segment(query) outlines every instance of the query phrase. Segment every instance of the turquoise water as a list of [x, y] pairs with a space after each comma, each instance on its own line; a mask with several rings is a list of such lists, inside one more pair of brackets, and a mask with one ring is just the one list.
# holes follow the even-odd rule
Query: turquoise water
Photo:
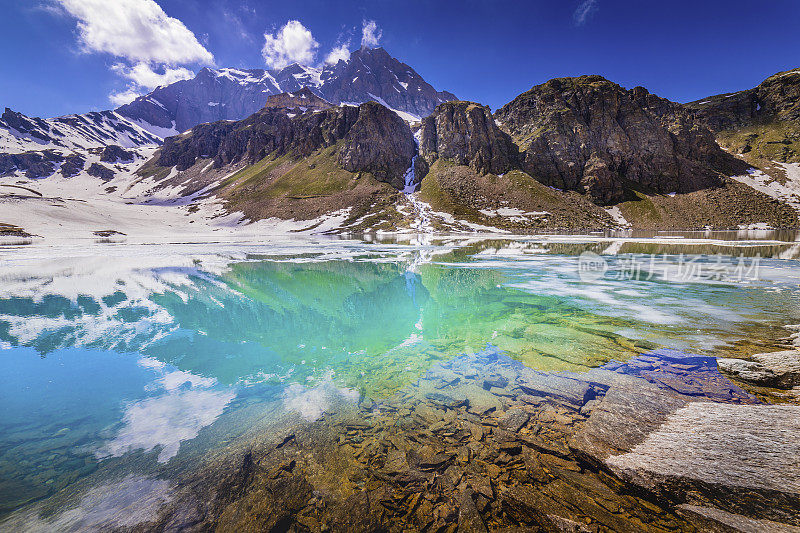
[[[800, 323], [799, 264], [787, 254], [795, 244], [708, 245], [701, 248], [669, 243], [586, 244], [515, 241], [450, 242], [421, 245], [373, 244], [354, 241], [319, 243], [282, 243], [271, 246], [100, 247], [83, 250], [8, 249], [0, 253], [0, 424], [0, 513], [8, 513], [42, 498], [97, 484], [107, 472], [168, 476], [205, 451], [223, 447], [261, 422], [294, 412], [311, 421], [333, 404], [386, 397], [419, 378], [432, 364], [491, 345], [528, 366], [544, 370], [580, 371], [661, 348], [674, 348], [711, 355], [747, 354], [762, 351], [790, 333], [784, 326]], [[599, 253], [608, 267], [599, 277], [580, 277], [580, 253]], [[687, 261], [725, 276], [688, 275]], [[734, 275], [745, 255], [747, 271]]]

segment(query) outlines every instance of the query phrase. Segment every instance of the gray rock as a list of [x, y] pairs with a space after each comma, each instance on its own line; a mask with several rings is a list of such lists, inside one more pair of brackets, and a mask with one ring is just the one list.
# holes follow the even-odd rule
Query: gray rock
[[416, 149], [412, 133], [408, 125], [396, 114], [380, 104], [369, 102], [360, 106], [358, 118], [345, 136], [343, 145], [338, 154], [338, 163], [342, 168], [351, 172], [370, 172], [377, 180], [389, 183], [398, 189], [402, 189], [404, 184], [404, 174], [411, 165]]
[[433, 114], [423, 119], [420, 137], [420, 152], [430, 166], [439, 158], [447, 160], [459, 165], [468, 165], [478, 172], [500, 174], [517, 165], [518, 152], [509, 135], [499, 129], [492, 116], [490, 109], [477, 103], [460, 101], [446, 103], [438, 106]]
[[594, 396], [594, 392], [589, 382], [531, 370], [526, 368], [521, 371], [516, 383], [524, 393], [536, 396], [552, 396], [568, 402], [579, 407], [584, 404]]
[[754, 519], [713, 508], [685, 504], [677, 506], [677, 513], [694, 523], [700, 530], [712, 533], [761, 533], [765, 532], [776, 533], [800, 533], [800, 527], [772, 521]]
[[578, 452], [603, 460], [614, 454], [626, 452], [643, 441], [665, 421], [668, 415], [687, 404], [689, 400], [676, 394], [669, 393], [643, 380], [620, 375], [616, 375], [611, 387], [600, 402], [594, 405], [591, 415], [580, 431], [571, 439], [570, 446]]
[[498, 426], [506, 431], [515, 432], [519, 431], [528, 421], [530, 417], [529, 413], [521, 409], [510, 409], [499, 419]]
[[784, 351], [752, 355], [752, 361], [732, 358], [721, 358], [717, 360], [720, 371], [728, 374], [737, 379], [760, 385], [786, 389], [790, 389], [800, 385], [800, 350], [788, 350]]
[[800, 472], [797, 463], [800, 452], [800, 441], [793, 437], [800, 434], [800, 405], [743, 405], [706, 402], [692, 402], [668, 415], [664, 423], [626, 453], [607, 457], [604, 462], [621, 478], [648, 489], [661, 497], [689, 503], [699, 495], [726, 511], [743, 514], [760, 519], [773, 520], [800, 525]]
[[598, 204], [615, 203], [623, 199], [625, 182], [632, 182], [661, 193], [686, 192], [720, 185], [719, 172], [743, 171], [748, 167], [719, 148], [709, 130], [682, 106], [651, 94], [641, 86], [628, 90], [597, 75], [554, 79], [534, 87], [497, 111], [496, 116], [520, 146], [523, 169], [551, 186], [583, 192]]

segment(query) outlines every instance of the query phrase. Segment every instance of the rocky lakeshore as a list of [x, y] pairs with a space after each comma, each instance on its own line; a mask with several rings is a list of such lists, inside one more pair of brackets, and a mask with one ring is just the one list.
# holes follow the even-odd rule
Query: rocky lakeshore
[[796, 467], [800, 444], [787, 436], [799, 432], [800, 405], [766, 405], [719, 374], [715, 359], [662, 350], [582, 373], [551, 373], [532, 370], [491, 348], [434, 365], [421, 379], [384, 400], [339, 401], [321, 414], [302, 410], [275, 430], [238, 439], [201, 466], [168, 481], [159, 479], [158, 516], [135, 524], [109, 520], [93, 525], [115, 531], [545, 531], [559, 532], [618, 531], [800, 531], [800, 476]]

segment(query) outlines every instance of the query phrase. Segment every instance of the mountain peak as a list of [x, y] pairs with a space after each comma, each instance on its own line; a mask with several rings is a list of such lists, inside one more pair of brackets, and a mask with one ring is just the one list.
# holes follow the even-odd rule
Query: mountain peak
[[376, 101], [415, 120], [431, 113], [438, 104], [456, 98], [452, 93], [437, 91], [412, 68], [393, 57], [383, 47], [369, 48], [363, 47], [352, 52], [350, 59], [320, 68], [294, 63], [278, 70], [225, 68], [215, 69], [204, 67], [193, 79], [180, 81], [157, 89], [117, 109], [117, 112], [159, 136], [185, 131], [200, 123], [222, 120], [240, 120], [266, 106], [268, 97], [284, 93], [296, 93], [304, 88], [311, 88], [314, 94], [333, 104], [358, 104], [369, 101]]

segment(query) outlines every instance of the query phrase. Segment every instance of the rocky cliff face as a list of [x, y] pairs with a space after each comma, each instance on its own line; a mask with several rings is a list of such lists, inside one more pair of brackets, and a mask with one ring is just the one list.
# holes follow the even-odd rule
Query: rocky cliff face
[[155, 90], [116, 110], [122, 115], [140, 124], [163, 137], [185, 131], [198, 124], [223, 120], [240, 120], [254, 113], [264, 106], [271, 95], [298, 91], [303, 88], [309, 88], [317, 95], [334, 104], [377, 101], [405, 113], [418, 116], [428, 115], [439, 103], [456, 98], [450, 93], [437, 91], [410, 67], [394, 58], [381, 48], [371, 49], [363, 48], [352, 53], [348, 61], [340, 61], [335, 65], [327, 65], [321, 69], [294, 64], [279, 70], [202, 69], [194, 79], [180, 81]]
[[774, 161], [786, 163], [800, 162], [800, 68], [772, 75], [758, 86], [752, 89], [710, 97], [685, 105], [715, 133], [720, 144], [730, 151], [740, 154], [749, 161], [759, 165]]
[[397, 189], [402, 189], [404, 184], [404, 175], [416, 153], [415, 142], [408, 124], [393, 112], [381, 105], [374, 102], [368, 102], [360, 106], [357, 120], [346, 134], [343, 145], [337, 155], [338, 164], [344, 169], [351, 172], [369, 171], [377, 180], [389, 183]]
[[319, 111], [334, 107], [334, 105], [316, 95], [308, 87], [304, 87], [294, 92], [282, 93], [277, 95], [269, 96], [264, 107], [284, 110], [288, 113], [293, 113], [304, 112], [308, 110]]
[[732, 93], [720, 94], [685, 105], [700, 118], [715, 132], [739, 128], [758, 123], [781, 121], [800, 121], [800, 68], [778, 73], [768, 78], [755, 88]]
[[163, 137], [185, 131], [200, 123], [222, 120], [240, 120], [264, 106], [267, 96], [283, 92], [272, 74], [262, 69], [243, 70], [235, 69], [216, 69], [204, 68], [192, 80], [184, 80], [165, 86], [157, 88], [152, 92], [118, 108], [117, 112], [141, 124]]
[[411, 164], [415, 149], [412, 133], [408, 125], [393, 112], [374, 102], [368, 102], [358, 107], [350, 106], [333, 107], [319, 111], [296, 109], [289, 112], [283, 107], [267, 107], [243, 121], [201, 124], [184, 134], [166, 139], [158, 158], [158, 165], [164, 167], [176, 166], [180, 172], [192, 167], [199, 158], [212, 158], [216, 168], [239, 162], [254, 163], [271, 154], [278, 156], [289, 154], [298, 157], [306, 157], [318, 150], [343, 142], [337, 157], [339, 165], [349, 172], [370, 172], [379, 180], [402, 188], [404, 174]]
[[433, 114], [423, 119], [420, 136], [420, 152], [430, 166], [439, 158], [450, 161], [458, 165], [466, 165], [483, 174], [488, 173], [501, 174], [518, 165], [518, 150], [508, 134], [498, 128], [488, 107], [470, 102], [457, 101], [439, 105]]
[[741, 169], [741, 165], [717, 146], [710, 131], [681, 106], [651, 94], [642, 87], [627, 90], [599, 76], [584, 76], [576, 78], [558, 78], [533, 88], [499, 110], [495, 116], [520, 146], [522, 169], [549, 185], [585, 193], [598, 204], [610, 204], [623, 200], [626, 182], [656, 193], [686, 192], [720, 185], [721, 174]]

